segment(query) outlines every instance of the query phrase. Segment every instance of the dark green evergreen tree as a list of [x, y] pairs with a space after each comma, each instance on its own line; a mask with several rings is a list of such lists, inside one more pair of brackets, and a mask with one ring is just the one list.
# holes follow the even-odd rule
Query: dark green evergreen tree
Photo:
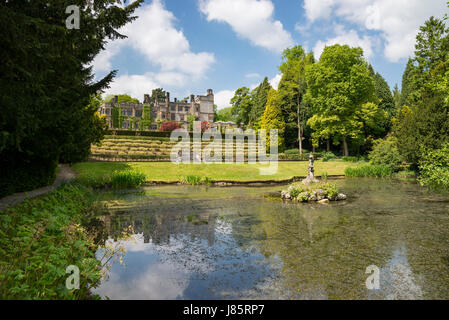
[[[73, 137], [80, 133], [76, 122], [90, 121], [95, 113], [86, 111], [92, 96], [108, 87], [117, 71], [112, 71], [99, 81], [93, 81], [93, 77], [91, 64], [96, 55], [104, 48], [107, 41], [124, 38], [117, 30], [134, 19], [132, 14], [142, 1], [138, 0], [122, 8], [122, 1], [104, 0], [79, 0], [71, 2], [55, 0], [1, 0], [0, 5], [0, 21], [2, 49], [0, 53], [0, 104], [0, 166], [2, 170], [2, 177], [0, 183], [0, 196], [13, 192], [29, 190], [53, 182], [55, 175], [55, 171], [62, 149], [73, 143]], [[80, 29], [68, 29], [66, 25], [66, 6], [74, 4], [80, 6]], [[88, 145], [82, 138], [82, 145]]]
[[403, 77], [405, 86], [402, 91], [402, 96], [408, 96], [401, 102], [409, 106], [401, 108], [394, 128], [394, 132], [399, 142], [398, 147], [401, 154], [407, 161], [413, 163], [416, 168], [425, 151], [440, 148], [445, 142], [449, 141], [449, 86], [448, 82], [449, 68], [449, 31], [442, 21], [432, 17], [421, 27], [416, 39], [415, 59], [409, 61]]
[[395, 84], [395, 86], [393, 90], [393, 99], [395, 106], [395, 110], [398, 110], [400, 108], [401, 92], [399, 89], [397, 84]]
[[261, 118], [264, 113], [267, 102], [268, 94], [271, 87], [267, 77], [265, 77], [262, 83], [258, 87], [253, 90], [253, 105], [249, 115], [249, 122], [253, 128], [260, 128], [260, 122]]
[[414, 86], [413, 79], [415, 68], [414, 63], [413, 65], [413, 60], [410, 58], [407, 63], [405, 70], [402, 77], [401, 94], [401, 96], [399, 102], [401, 107], [405, 105], [409, 105], [410, 104], [409, 99]]

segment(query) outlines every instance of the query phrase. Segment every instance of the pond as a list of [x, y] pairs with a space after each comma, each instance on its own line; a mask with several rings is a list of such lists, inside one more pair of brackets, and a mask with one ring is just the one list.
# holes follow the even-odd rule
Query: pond
[[[109, 239], [112, 243], [125, 228], [133, 226], [133, 238], [120, 243], [126, 250], [122, 264], [115, 262], [106, 278], [94, 292], [112, 299], [449, 299], [449, 196], [432, 193], [412, 182], [355, 178], [335, 181], [343, 193], [348, 194], [348, 200], [327, 205], [283, 202], [272, 196], [286, 186], [246, 187], [229, 187], [159, 186], [119, 192], [101, 191], [98, 198], [107, 205], [101, 217]], [[368, 266], [376, 266], [379, 271], [379, 289], [367, 289]]]

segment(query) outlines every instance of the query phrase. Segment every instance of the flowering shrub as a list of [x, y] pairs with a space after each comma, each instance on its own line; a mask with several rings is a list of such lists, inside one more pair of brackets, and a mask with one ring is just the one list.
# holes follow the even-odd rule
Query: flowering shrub
[[209, 122], [205, 121], [202, 121], [201, 124], [201, 132], [203, 133], [209, 129], [210, 127], [210, 126]]
[[165, 121], [167, 122], [163, 122], [160, 127], [160, 131], [169, 132], [173, 131], [173, 130], [181, 128], [181, 126], [178, 122], [170, 121]]

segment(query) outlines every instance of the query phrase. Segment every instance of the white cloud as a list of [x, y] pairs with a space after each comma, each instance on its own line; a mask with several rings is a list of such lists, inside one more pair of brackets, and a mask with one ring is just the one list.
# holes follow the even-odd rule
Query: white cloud
[[112, 66], [111, 61], [112, 57], [116, 55], [120, 51], [121, 47], [123, 44], [123, 40], [119, 39], [116, 40], [108, 43], [106, 46], [105, 50], [101, 51], [95, 58], [93, 62], [93, 68], [95, 72], [98, 72], [103, 71], [108, 72], [112, 70]]
[[151, 93], [151, 90], [160, 87], [159, 83], [154, 82], [154, 73], [148, 73], [141, 75], [127, 75], [127, 74], [116, 77], [112, 83], [111, 82], [110, 88], [105, 90], [105, 95], [114, 94], [127, 94], [134, 98], [136, 98], [143, 102], [143, 95], [146, 93]]
[[396, 62], [403, 58], [407, 58], [413, 54], [414, 48], [415, 38], [420, 26], [431, 16], [442, 17], [447, 8], [446, 1], [438, 0], [397, 0], [393, 1], [389, 0], [304, 0], [304, 7], [307, 19], [311, 22], [321, 19], [327, 20], [336, 17], [345, 19], [347, 22], [354, 23], [367, 30], [379, 31], [385, 42], [384, 53], [388, 60]]
[[184, 74], [176, 72], [160, 72], [160, 73], [153, 75], [157, 82], [158, 82], [162, 85], [173, 86], [181, 87], [182, 86], [188, 81], [188, 76]]
[[282, 75], [281, 74], [277, 74], [274, 78], [270, 79], [269, 81], [272, 87], [276, 90], [278, 89], [279, 83], [282, 77]]
[[304, 10], [305, 8], [307, 18], [312, 22], [320, 18], [329, 18], [331, 14], [332, 10], [332, 6], [335, 4], [335, 0], [322, 0], [318, 1], [314, 0], [305, 0], [304, 3]]
[[214, 20], [220, 22], [224, 22], [230, 25], [234, 31], [242, 38], [250, 40], [252, 44], [265, 48], [278, 53], [293, 44], [291, 34], [285, 30], [281, 22], [274, 19], [274, 4], [269, 0], [199, 0], [200, 11], [205, 14], [208, 21]]
[[246, 74], [245, 77], [248, 78], [260, 78], [260, 74], [256, 73], [248, 73], [250, 74]]
[[225, 108], [231, 106], [230, 101], [234, 95], [235, 91], [233, 90], [221, 90], [223, 91], [216, 92], [214, 95], [214, 99], [215, 103], [219, 109]]
[[126, 39], [113, 41], [106, 46], [106, 50], [100, 53], [96, 58], [93, 65], [96, 72], [101, 71], [107, 71], [111, 70], [111, 58], [120, 52], [121, 49], [127, 46], [132, 48], [145, 56], [148, 61], [160, 68], [160, 74], [155, 74], [155, 79], [163, 84], [183, 86], [188, 81], [202, 79], [215, 61], [213, 53], [204, 52], [194, 53], [190, 51], [190, 44], [181, 30], [176, 29], [175, 25], [176, 19], [172, 12], [166, 10], [160, 0], [154, 0], [151, 4], [141, 6], [136, 10], [134, 15], [139, 17], [119, 30], [120, 33], [129, 36]]
[[313, 51], [316, 59], [319, 59], [323, 51], [326, 46], [330, 46], [335, 44], [348, 45], [351, 47], [362, 47], [364, 54], [364, 56], [368, 58], [372, 56], [373, 52], [371, 38], [367, 36], [363, 36], [361, 39], [358, 34], [355, 30], [346, 31], [343, 26], [337, 25], [335, 29], [336, 37], [330, 38], [323, 42], [324, 41], [319, 40], [316, 44]]

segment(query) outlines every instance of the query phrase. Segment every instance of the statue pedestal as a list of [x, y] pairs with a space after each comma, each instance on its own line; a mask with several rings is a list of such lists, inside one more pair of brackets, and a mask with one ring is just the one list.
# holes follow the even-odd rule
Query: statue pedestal
[[303, 185], [304, 184], [309, 184], [316, 183], [320, 182], [315, 178], [314, 173], [314, 160], [313, 153], [310, 153], [309, 156], [309, 161], [308, 174], [306, 179], [302, 180]]

